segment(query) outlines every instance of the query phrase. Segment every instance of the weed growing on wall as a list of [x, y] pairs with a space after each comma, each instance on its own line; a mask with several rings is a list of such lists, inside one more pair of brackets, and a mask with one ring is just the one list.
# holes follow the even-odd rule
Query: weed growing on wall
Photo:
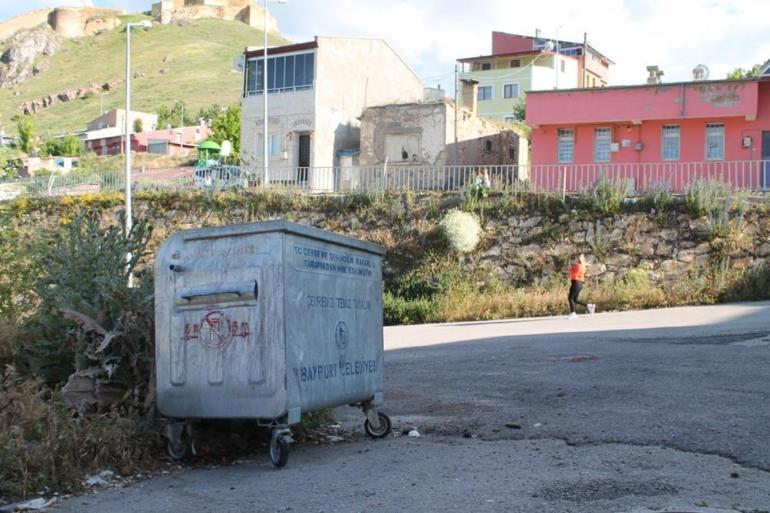
[[584, 195], [584, 201], [588, 206], [590, 210], [603, 215], [613, 215], [619, 212], [624, 200], [631, 194], [631, 188], [629, 182], [623, 179], [619, 178], [608, 179], [603, 173], [588, 191]]
[[697, 216], [707, 216], [720, 212], [729, 211], [731, 206], [731, 189], [730, 185], [718, 181], [701, 179], [697, 179], [687, 187], [685, 195], [685, 203], [689, 212]]
[[458, 253], [469, 253], [473, 251], [480, 241], [481, 229], [478, 218], [472, 214], [458, 210], [452, 210], [439, 222], [439, 228], [446, 238], [451, 248]]

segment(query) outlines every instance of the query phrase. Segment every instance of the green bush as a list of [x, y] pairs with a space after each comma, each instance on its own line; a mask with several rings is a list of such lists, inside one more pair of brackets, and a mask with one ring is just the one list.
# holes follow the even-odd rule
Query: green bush
[[385, 325], [396, 325], [419, 324], [430, 322], [435, 319], [438, 311], [438, 305], [434, 300], [426, 298], [412, 299], [406, 299], [385, 291], [383, 299], [383, 313]]
[[589, 209], [597, 213], [605, 215], [612, 215], [619, 212], [625, 198], [630, 195], [631, 191], [629, 182], [620, 178], [608, 179], [603, 173], [585, 195], [584, 199], [588, 205]]
[[686, 188], [685, 203], [688, 210], [693, 214], [699, 216], [711, 215], [721, 211], [729, 211], [731, 207], [731, 197], [732, 193], [731, 186], [728, 184], [712, 180], [697, 179]]
[[674, 196], [670, 186], [664, 183], [656, 183], [645, 194], [645, 200], [648, 205], [660, 212], [668, 211], [672, 206], [674, 202]]
[[36, 284], [35, 291], [40, 300], [40, 308], [27, 324], [32, 341], [28, 348], [29, 364], [34, 373], [50, 384], [61, 384], [71, 373], [80, 372], [125, 386], [131, 402], [127, 405], [142, 409], [143, 399], [150, 390], [149, 376], [154, 355], [153, 288], [151, 271], [140, 272], [133, 287], [129, 287], [128, 279], [145, 255], [150, 235], [150, 227], [143, 221], [135, 222], [131, 233], [125, 234], [123, 218], [118, 226], [101, 227], [98, 212], [76, 212], [63, 234], [58, 231], [48, 235], [50, 252], [43, 256], [45, 273]]

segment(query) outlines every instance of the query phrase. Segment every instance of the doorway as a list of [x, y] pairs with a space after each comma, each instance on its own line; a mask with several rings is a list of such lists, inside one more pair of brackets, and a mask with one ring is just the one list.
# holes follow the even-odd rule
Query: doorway
[[299, 141], [297, 171], [297, 179], [298, 183], [306, 183], [308, 176], [308, 169], [310, 166], [310, 134], [299, 135]]

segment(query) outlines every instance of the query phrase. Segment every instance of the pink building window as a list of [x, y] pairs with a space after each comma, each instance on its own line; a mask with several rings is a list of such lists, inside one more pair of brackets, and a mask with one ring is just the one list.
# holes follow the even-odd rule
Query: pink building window
[[706, 161], [719, 161], [724, 160], [724, 124], [706, 124]]
[[558, 163], [572, 163], [574, 160], [574, 151], [575, 133], [574, 129], [558, 129]]
[[680, 127], [677, 125], [664, 125], [662, 128], [662, 159], [665, 161], [676, 161], [680, 159]]
[[594, 132], [594, 159], [596, 163], [605, 163], [610, 162], [611, 152], [611, 128], [596, 128]]

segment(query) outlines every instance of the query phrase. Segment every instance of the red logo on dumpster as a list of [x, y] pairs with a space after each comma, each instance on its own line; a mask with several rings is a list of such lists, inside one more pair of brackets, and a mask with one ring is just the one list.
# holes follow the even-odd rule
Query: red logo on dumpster
[[211, 349], [225, 349], [234, 338], [247, 338], [250, 334], [250, 327], [248, 322], [240, 322], [236, 320], [232, 320], [221, 311], [212, 311], [203, 316], [200, 323], [185, 323], [182, 341], [200, 340], [203, 345]]

